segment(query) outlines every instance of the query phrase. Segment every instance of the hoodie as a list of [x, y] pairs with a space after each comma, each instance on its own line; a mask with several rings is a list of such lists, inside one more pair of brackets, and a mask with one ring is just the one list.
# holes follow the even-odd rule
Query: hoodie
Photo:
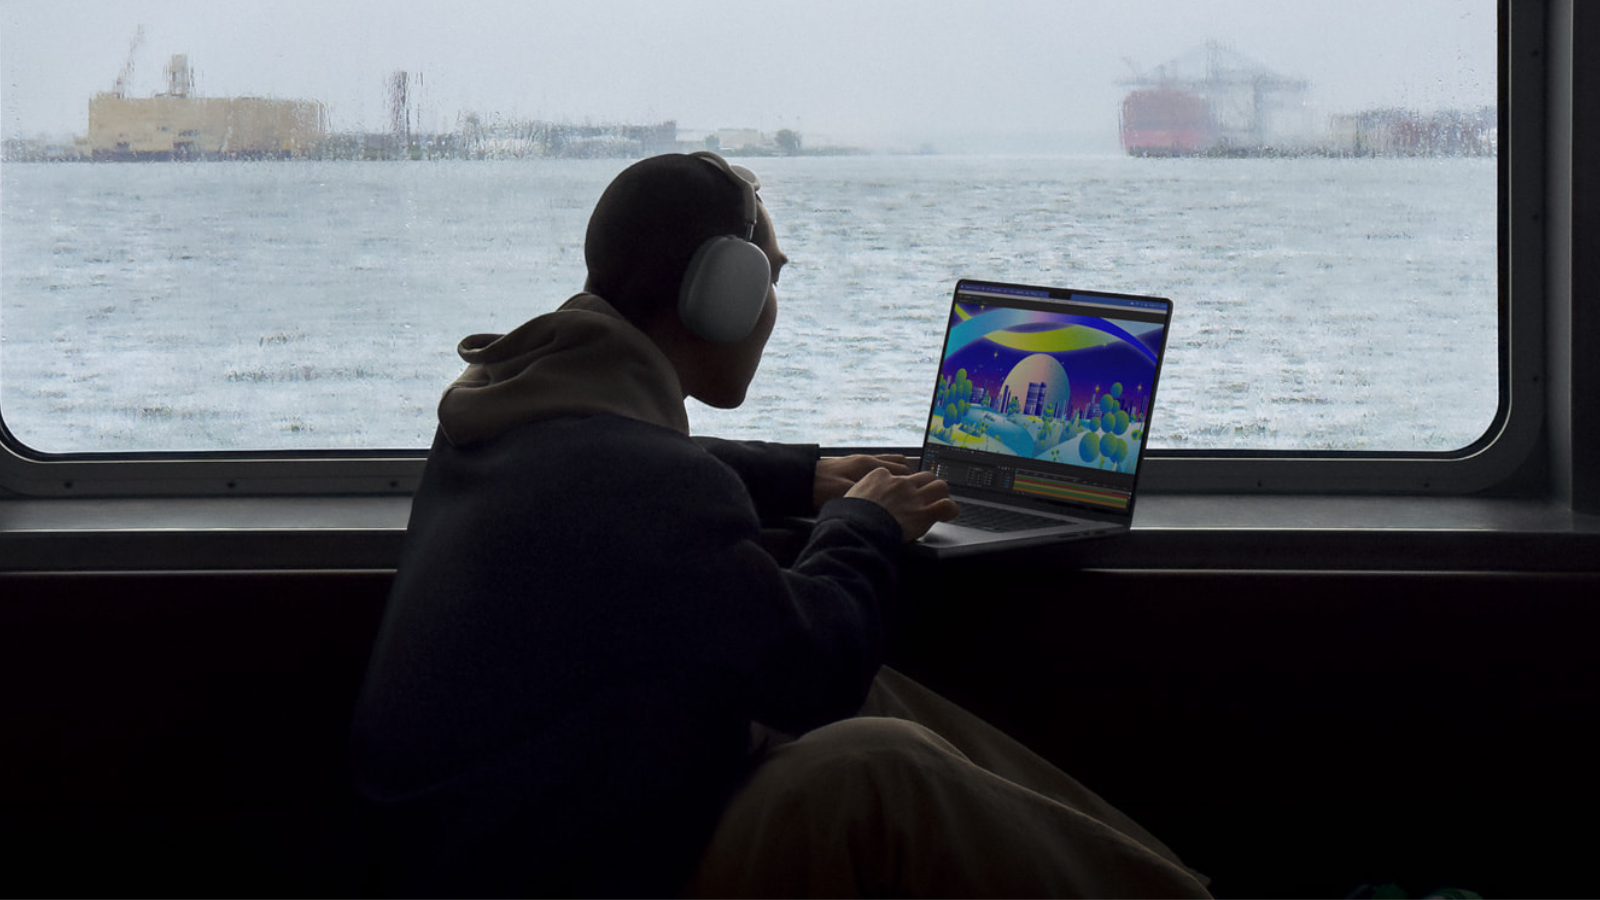
[[440, 429], [448, 440], [460, 447], [480, 442], [523, 423], [565, 415], [586, 414], [616, 415], [647, 422], [685, 434], [690, 431], [677, 372], [652, 341], [598, 295], [581, 293], [568, 300], [558, 311], [533, 319], [506, 335], [479, 334], [467, 337], [458, 345], [458, 354], [469, 366], [446, 391], [439, 405]]
[[726, 799], [749, 770], [752, 722], [794, 735], [856, 712], [883, 657], [885, 605], [895, 586], [899, 526], [880, 506], [851, 498], [829, 501], [795, 563], [783, 569], [761, 545], [761, 516], [809, 513], [816, 447], [690, 438], [680, 385], [660, 350], [598, 297], [584, 294], [503, 336], [473, 336], [460, 344], [467, 368], [441, 399], [439, 429], [416, 495], [398, 568], [352, 724], [353, 777], [370, 824], [372, 891], [385, 894], [668, 894], [676, 892], [707, 840]]

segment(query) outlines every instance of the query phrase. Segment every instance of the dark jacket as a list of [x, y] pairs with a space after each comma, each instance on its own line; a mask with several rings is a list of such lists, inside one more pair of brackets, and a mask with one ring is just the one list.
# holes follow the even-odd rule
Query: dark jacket
[[[447, 397], [352, 730], [356, 788], [371, 815], [374, 889], [396, 894], [660, 894], [673, 892], [693, 864], [726, 799], [748, 768], [751, 722], [796, 734], [856, 712], [883, 657], [882, 603], [893, 588], [899, 525], [876, 504], [846, 499], [826, 505], [810, 542], [790, 569], [782, 569], [758, 543], [761, 516], [809, 513], [816, 448], [691, 439], [657, 400], [640, 400], [641, 410], [542, 410], [484, 426], [483, 408], [462, 416]], [[550, 342], [518, 333], [476, 344], [464, 380], [473, 391], [506, 383], [484, 372], [524, 354], [536, 362], [501, 367], [524, 390], [545, 391], [551, 380], [526, 376], [550, 360]], [[625, 321], [595, 322], [586, 311], [578, 330], [595, 326], [600, 337], [576, 341], [578, 363], [602, 343], [608, 359], [649, 354]], [[622, 359], [636, 371], [598, 392], [611, 399], [637, 378], [659, 378], [664, 360]]]

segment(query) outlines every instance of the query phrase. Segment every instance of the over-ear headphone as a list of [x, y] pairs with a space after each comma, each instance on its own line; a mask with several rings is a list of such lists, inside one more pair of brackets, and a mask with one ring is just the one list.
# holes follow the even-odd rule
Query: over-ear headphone
[[732, 166], [719, 155], [706, 151], [689, 154], [716, 167], [741, 188], [743, 235], [721, 235], [706, 240], [692, 256], [680, 287], [678, 308], [681, 319], [692, 333], [715, 343], [730, 343], [742, 339], [751, 332], [764, 306], [771, 283], [770, 263], [764, 251], [752, 242], [758, 214], [757, 192], [761, 186], [754, 173], [743, 167]]

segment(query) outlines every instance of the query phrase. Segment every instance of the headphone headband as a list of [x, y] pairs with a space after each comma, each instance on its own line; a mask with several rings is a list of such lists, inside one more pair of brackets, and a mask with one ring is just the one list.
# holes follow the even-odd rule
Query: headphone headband
[[688, 155], [703, 160], [719, 169], [740, 188], [742, 201], [741, 213], [744, 232], [742, 236], [745, 241], [752, 241], [757, 220], [757, 193], [760, 188], [760, 181], [753, 171], [745, 167], [732, 165], [718, 154], [708, 151], [696, 151]]

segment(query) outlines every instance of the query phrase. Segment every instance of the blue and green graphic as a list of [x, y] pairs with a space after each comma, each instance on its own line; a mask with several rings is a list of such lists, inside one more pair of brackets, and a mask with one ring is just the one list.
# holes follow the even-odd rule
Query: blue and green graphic
[[928, 436], [932, 443], [1124, 473], [1133, 472], [1142, 445], [1164, 325], [1060, 312], [957, 304], [950, 324]]

